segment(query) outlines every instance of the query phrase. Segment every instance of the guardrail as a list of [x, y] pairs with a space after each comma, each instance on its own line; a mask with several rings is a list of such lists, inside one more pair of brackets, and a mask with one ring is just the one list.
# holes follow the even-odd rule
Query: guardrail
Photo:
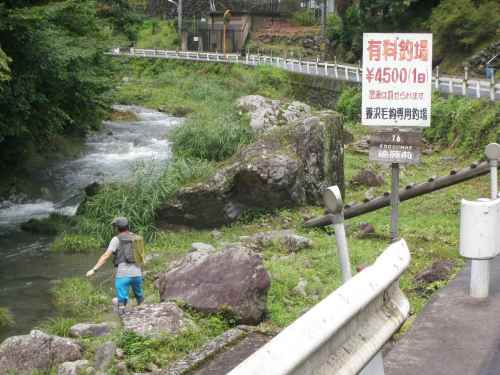
[[246, 375], [325, 374], [339, 375], [357, 374], [364, 369], [363, 374], [381, 373], [364, 367], [375, 357], [382, 347], [399, 328], [408, 316], [410, 307], [408, 300], [399, 288], [399, 279], [410, 263], [410, 254], [405, 240], [393, 244], [380, 255], [374, 264], [360, 272], [294, 322], [264, 346], [231, 371], [229, 375]]
[[[266, 64], [292, 72], [309, 75], [325, 77], [344, 81], [362, 83], [362, 70], [360, 66], [354, 65], [322, 62], [318, 59], [314, 61], [252, 54], [243, 55], [205, 52], [164, 50], [158, 49], [118, 48], [112, 48], [108, 54], [115, 56], [174, 59], [207, 62], [222, 62], [243, 64], [253, 66]], [[500, 84], [496, 84], [494, 75], [490, 80], [468, 79], [468, 73], [463, 74], [465, 78], [444, 76], [439, 76], [439, 68], [437, 68], [433, 79], [433, 88], [437, 91], [448, 94], [490, 99], [491, 100], [500, 100]]]

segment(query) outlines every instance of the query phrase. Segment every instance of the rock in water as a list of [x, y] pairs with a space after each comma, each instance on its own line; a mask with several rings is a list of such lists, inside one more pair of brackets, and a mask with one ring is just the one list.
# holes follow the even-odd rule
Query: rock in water
[[329, 111], [317, 117], [310, 117], [291, 126], [279, 127], [265, 135], [255, 143], [244, 148], [211, 177], [203, 181], [180, 189], [173, 198], [161, 205], [157, 213], [157, 223], [159, 227], [168, 227], [172, 225], [185, 225], [200, 228], [211, 228], [232, 223], [238, 219], [246, 209], [277, 209], [307, 204], [322, 204], [322, 192], [329, 186], [336, 184], [343, 188], [343, 160], [342, 125], [339, 115]]
[[150, 336], [155, 337], [164, 334], [174, 335], [191, 326], [194, 324], [175, 303], [168, 302], [157, 304], [143, 304], [125, 312], [122, 316], [122, 320], [125, 330], [132, 331], [141, 336]]
[[30, 374], [35, 370], [45, 371], [64, 362], [75, 361], [81, 359], [82, 355], [82, 349], [80, 345], [73, 340], [55, 336], [48, 335], [38, 330], [32, 330], [29, 335], [15, 336], [6, 339], [0, 346], [0, 374], [6, 374], [10, 371], [19, 374]]
[[160, 275], [158, 282], [161, 300], [181, 300], [194, 309], [204, 313], [228, 312], [241, 322], [247, 324], [257, 324], [263, 319], [266, 307], [267, 295], [270, 284], [270, 277], [263, 265], [261, 257], [242, 245], [229, 245], [221, 251], [213, 253], [207, 252], [198, 252], [190, 253], [168, 271]]

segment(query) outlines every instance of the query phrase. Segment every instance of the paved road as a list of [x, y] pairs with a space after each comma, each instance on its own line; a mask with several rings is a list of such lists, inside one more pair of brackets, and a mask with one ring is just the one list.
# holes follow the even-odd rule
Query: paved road
[[441, 290], [434, 296], [408, 332], [403, 338], [389, 353], [384, 359], [386, 371], [386, 375], [500, 375], [500, 257], [492, 262], [491, 270], [492, 274], [490, 292], [490, 298], [485, 300], [478, 300], [468, 297], [468, 289], [470, 268], [466, 267], [449, 285]]

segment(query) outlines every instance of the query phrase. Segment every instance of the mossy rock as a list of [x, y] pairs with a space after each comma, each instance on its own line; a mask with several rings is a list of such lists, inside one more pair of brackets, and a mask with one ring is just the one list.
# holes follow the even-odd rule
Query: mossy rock
[[74, 225], [74, 220], [70, 217], [57, 214], [51, 214], [49, 217], [41, 219], [31, 219], [26, 222], [21, 224], [21, 230], [35, 234], [50, 235], [54, 235], [59, 233], [70, 228]]

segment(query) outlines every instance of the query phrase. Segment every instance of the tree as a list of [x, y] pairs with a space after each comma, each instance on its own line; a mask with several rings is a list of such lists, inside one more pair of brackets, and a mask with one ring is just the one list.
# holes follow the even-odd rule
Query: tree
[[0, 44], [2, 48], [0, 63], [4, 78], [7, 60], [10, 80], [0, 82], [2, 93], [0, 97], [0, 167], [12, 166], [25, 159], [25, 152], [34, 148], [39, 151], [48, 150], [55, 146], [57, 137], [66, 134], [84, 134], [87, 130], [99, 127], [108, 105], [107, 94], [111, 86], [109, 59], [102, 53], [109, 48], [110, 35], [97, 15], [96, 2], [91, 0], [65, 0], [32, 7], [24, 6], [24, 2], [9, 1], [0, 7]]

